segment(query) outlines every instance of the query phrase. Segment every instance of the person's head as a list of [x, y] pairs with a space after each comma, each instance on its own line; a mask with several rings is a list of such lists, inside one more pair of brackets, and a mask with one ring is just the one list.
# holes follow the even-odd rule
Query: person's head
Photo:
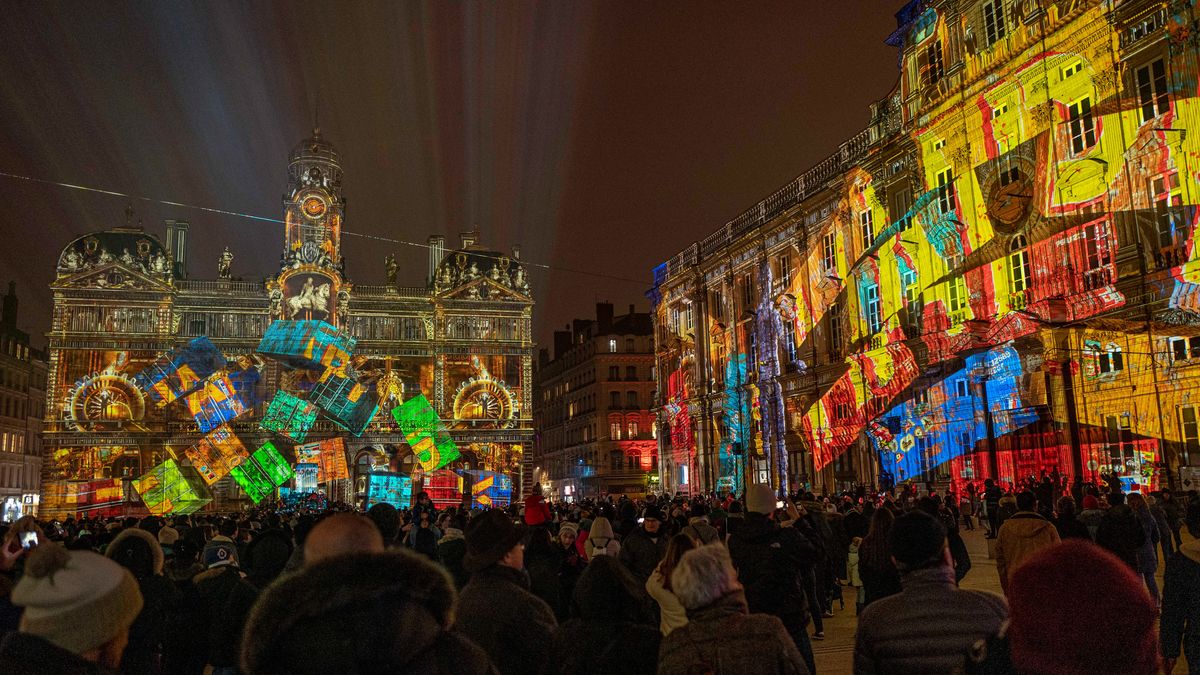
[[1065, 495], [1057, 501], [1057, 511], [1062, 518], [1070, 518], [1074, 516], [1076, 512], [1076, 507], [1074, 499], [1069, 495]]
[[11, 545], [15, 542], [21, 546], [22, 536], [26, 533], [32, 532], [36, 534], [36, 541], [40, 543], [47, 540], [44, 532], [37, 522], [35, 518], [31, 516], [23, 516], [11, 524], [5, 533], [3, 542], [5, 546]]
[[384, 550], [383, 538], [379, 530], [369, 518], [352, 513], [337, 513], [322, 520], [316, 524], [306, 538], [303, 551], [305, 565], [312, 564], [323, 560], [353, 553], [378, 553]]
[[1192, 498], [1188, 504], [1185, 516], [1184, 523], [1191, 535], [1195, 538], [1200, 539], [1200, 499]]
[[523, 532], [502, 510], [490, 510], [473, 519], [465, 531], [466, 551], [463, 560], [463, 567], [468, 572], [474, 574], [494, 565], [498, 565], [519, 570], [524, 568], [524, 557]]
[[643, 515], [643, 519], [642, 526], [645, 531], [650, 534], [657, 534], [665, 517], [661, 510], [656, 507], [651, 506], [646, 509]]
[[1099, 509], [1100, 503], [1096, 496], [1089, 494], [1083, 497], [1082, 506], [1084, 510], [1094, 510]]
[[1132, 493], [1127, 496], [1127, 503], [1132, 510], [1136, 511], [1140, 511], [1148, 508], [1147, 502], [1144, 496], [1139, 493]]
[[946, 540], [946, 530], [937, 518], [922, 510], [914, 510], [895, 519], [890, 531], [889, 540], [893, 560], [900, 572], [911, 572], [925, 568], [943, 565], [950, 565]]
[[672, 591], [686, 610], [693, 611], [707, 607], [731, 593], [743, 590], [726, 547], [720, 544], [713, 544], [692, 549], [684, 553], [671, 574]]
[[140, 580], [162, 574], [164, 559], [163, 551], [156, 538], [150, 532], [137, 528], [129, 528], [121, 531], [105, 549], [105, 556], [129, 570], [136, 579]]
[[632, 576], [625, 566], [616, 559], [609, 556], [600, 556], [588, 565], [576, 583], [572, 598], [572, 612], [583, 621], [611, 625], [627, 622], [637, 623], [645, 619], [645, 592], [642, 587]]
[[746, 512], [751, 513], [759, 513], [765, 515], [773, 513], [776, 508], [777, 498], [776, 494], [769, 485], [763, 484], [756, 484], [748, 487], [746, 494]]
[[1117, 506], [1125, 504], [1126, 496], [1123, 492], [1117, 491], [1108, 493], [1107, 500], [1110, 507]]
[[281, 530], [274, 529], [264, 531], [253, 540], [246, 548], [245, 563], [249, 570], [250, 579], [257, 585], [265, 585], [279, 576], [283, 571], [291, 557], [293, 550], [292, 542]]
[[538, 555], [542, 556], [555, 554], [555, 550], [552, 538], [548, 530], [544, 528], [539, 527], [530, 529], [526, 549], [526, 554], [531, 556]]
[[456, 595], [452, 584], [441, 567], [405, 550], [374, 553], [355, 553], [324, 560], [278, 580], [262, 593], [247, 620], [241, 654], [241, 670], [248, 675], [313, 675], [341, 672], [440, 672], [437, 660], [460, 644], [448, 639]]
[[700, 544], [688, 535], [680, 533], [673, 536], [668, 545], [665, 555], [658, 568], [663, 580], [662, 585], [667, 591], [672, 589], [671, 579], [673, 572], [679, 561], [686, 552], [695, 548]]
[[428, 505], [430, 502], [430, 498], [428, 492], [424, 491], [418, 492], [417, 502], [422, 505]]
[[14, 605], [24, 608], [19, 625], [20, 632], [38, 636], [84, 659], [113, 670], [117, 670], [128, 639], [130, 627], [142, 609], [143, 598], [136, 581], [127, 569], [113, 561], [90, 551], [68, 551], [56, 543], [44, 543], [31, 553], [25, 563], [24, 574], [12, 591], [11, 600]]
[[990, 487], [994, 487], [996, 485], [995, 480], [991, 478], [987, 478], [984, 482], [984, 486], [990, 488]]
[[559, 526], [558, 538], [559, 544], [565, 549], [571, 549], [575, 544], [578, 534], [578, 526], [571, 522], [564, 522]]
[[598, 517], [592, 522], [585, 548], [586, 555], [591, 558], [597, 555], [602, 555], [606, 554], [609, 543], [615, 540], [615, 536], [613, 528], [608, 518], [604, 517]]
[[229, 566], [238, 567], [237, 547], [230, 542], [214, 540], [204, 546], [202, 557], [202, 562], [205, 567], [210, 569], [218, 567]]
[[1037, 503], [1037, 496], [1031, 491], [1025, 490], [1020, 492], [1016, 495], [1017, 509], [1021, 511], [1032, 511], [1036, 509]]
[[[1009, 622], [1008, 634], [1014, 671], [1032, 675], [1090, 675], [1096, 673], [1119, 673], [1123, 675], [1152, 675], [1158, 672], [1158, 634], [1155, 626], [1157, 610], [1142, 581], [1128, 565], [1106, 550], [1087, 541], [1073, 539], [1038, 550], [1013, 571], [1008, 588]], [[1087, 607], [1090, 620], [1080, 621], [1081, 607]]]
[[376, 525], [386, 545], [395, 541], [400, 530], [401, 524], [400, 514], [392, 504], [386, 503], [379, 503], [374, 505], [368, 510], [366, 515]]
[[232, 539], [235, 538], [238, 533], [238, 524], [233, 518], [222, 518], [217, 525], [217, 531], [220, 536], [228, 537]]

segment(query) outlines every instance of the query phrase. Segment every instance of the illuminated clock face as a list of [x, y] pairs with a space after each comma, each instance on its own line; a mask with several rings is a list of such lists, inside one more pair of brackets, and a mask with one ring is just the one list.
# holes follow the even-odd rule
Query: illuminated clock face
[[510, 425], [515, 411], [515, 401], [513, 395], [504, 384], [488, 377], [465, 381], [459, 388], [455, 396], [453, 408], [455, 419], [470, 426], [498, 428]]
[[145, 417], [145, 402], [141, 391], [129, 378], [109, 371], [84, 378], [68, 393], [67, 408], [71, 425], [82, 431], [119, 429], [129, 422], [138, 422]]
[[310, 218], [317, 218], [325, 214], [326, 206], [324, 201], [317, 197], [312, 196], [305, 199], [302, 203], [302, 209], [305, 215]]

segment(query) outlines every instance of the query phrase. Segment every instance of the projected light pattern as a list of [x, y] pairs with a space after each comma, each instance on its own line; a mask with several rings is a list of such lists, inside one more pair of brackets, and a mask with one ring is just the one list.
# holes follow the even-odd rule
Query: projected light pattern
[[298, 445], [294, 448], [298, 463], [315, 464], [318, 468], [317, 481], [322, 484], [333, 480], [341, 480], [349, 477], [344, 440], [339, 437], [316, 442]]
[[353, 379], [335, 374], [329, 374], [313, 389], [309, 400], [318, 407], [331, 419], [340, 426], [356, 436], [361, 436], [378, 411], [380, 403], [378, 395], [373, 385], [361, 384]]
[[413, 451], [423, 471], [429, 473], [437, 470], [460, 457], [457, 447], [434, 408], [424, 395], [417, 395], [392, 410], [392, 414]]
[[459, 472], [470, 485], [470, 491], [473, 507], [485, 509], [509, 506], [512, 500], [512, 482], [508, 475], [491, 471], [475, 470], [464, 470]]
[[134, 381], [140, 389], [160, 407], [194, 391], [208, 377], [226, 365], [225, 357], [215, 345], [206, 337], [197, 337], [184, 346], [180, 347], [161, 357], [134, 376]]
[[244, 462], [249, 455], [245, 447], [228, 425], [222, 425], [207, 435], [197, 444], [184, 451], [185, 456], [191, 461], [192, 465], [209, 486], [228, 475], [231, 470]]
[[413, 480], [409, 477], [398, 473], [380, 472], [372, 472], [367, 475], [366, 498], [365, 507], [369, 509], [376, 504], [385, 503], [390, 504], [398, 509], [407, 509], [411, 507], [413, 498]]
[[294, 474], [293, 470], [272, 443], [268, 442], [256, 450], [247, 461], [231, 470], [231, 475], [256, 505], [274, 493], [275, 489], [290, 480]]
[[247, 411], [242, 401], [228, 375], [216, 373], [205, 380], [197, 390], [184, 398], [190, 414], [193, 416], [200, 431], [206, 433], [238, 417]]
[[199, 510], [212, 501], [203, 481], [193, 468], [179, 466], [174, 459], [168, 459], [149, 472], [133, 481], [134, 488], [142, 498], [143, 503], [153, 515], [185, 515]]
[[356, 343], [355, 339], [326, 322], [318, 320], [294, 321], [275, 320], [271, 323], [258, 346], [257, 352], [293, 366], [324, 371], [328, 369], [340, 371], [346, 368]]
[[279, 389], [268, 406], [259, 425], [264, 429], [278, 433], [296, 442], [303, 442], [309, 430], [317, 419], [318, 411], [316, 406], [285, 391]]

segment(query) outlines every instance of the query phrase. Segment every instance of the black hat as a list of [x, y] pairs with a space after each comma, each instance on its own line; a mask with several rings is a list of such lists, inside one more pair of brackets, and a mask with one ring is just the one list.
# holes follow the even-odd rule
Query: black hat
[[662, 510], [654, 506], [648, 506], [643, 513], [643, 519], [653, 519], [661, 522], [665, 520]]
[[935, 517], [921, 510], [913, 510], [897, 518], [892, 526], [889, 538], [893, 556], [901, 570], [918, 568], [939, 558], [946, 545], [946, 529]]
[[477, 572], [494, 564], [500, 560], [522, 540], [524, 533], [513, 521], [510, 517], [500, 510], [490, 510], [472, 520], [465, 533], [466, 551], [463, 560], [464, 569], [469, 573]]

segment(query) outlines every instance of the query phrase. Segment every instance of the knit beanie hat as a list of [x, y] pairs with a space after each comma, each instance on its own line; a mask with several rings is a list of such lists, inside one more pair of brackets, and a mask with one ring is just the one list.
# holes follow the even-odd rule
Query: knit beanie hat
[[27, 559], [22, 577], [13, 590], [11, 597], [13, 604], [24, 608], [19, 627], [21, 632], [38, 636], [76, 655], [104, 645], [130, 626], [143, 608], [143, 597], [131, 573], [113, 561], [91, 551], [69, 551], [57, 544], [45, 543], [36, 548]]
[[909, 512], [897, 518], [890, 531], [889, 542], [893, 556], [901, 570], [918, 568], [939, 557], [946, 545], [946, 529], [936, 518], [920, 509]]
[[579, 528], [578, 524], [568, 521], [560, 524], [559, 527], [559, 532], [560, 536], [563, 532], [569, 531], [573, 534], [577, 536], [578, 534]]
[[[1153, 675], [1158, 672], [1158, 632], [1155, 627], [1156, 608], [1141, 580], [1126, 564], [1103, 548], [1078, 539], [1072, 539], [1040, 550], [1014, 570], [1008, 589], [1010, 620], [1008, 631], [1013, 666], [1019, 672], [1035, 675]], [[1081, 607], [1088, 608], [1088, 620], [1080, 621]]]
[[227, 541], [212, 540], [204, 547], [202, 555], [202, 561], [206, 568], [211, 568], [226, 565], [237, 564], [237, 549], [233, 544]]
[[770, 514], [775, 510], [777, 499], [776, 495], [769, 485], [763, 484], [758, 484], [748, 487], [746, 495], [746, 511], [751, 513]]
[[523, 539], [524, 531], [516, 526], [510, 517], [500, 510], [491, 510], [472, 520], [465, 533], [466, 545], [466, 552], [463, 559], [463, 566], [466, 571], [472, 573], [477, 572], [497, 563]]
[[173, 546], [178, 540], [180, 536], [179, 532], [174, 527], [166, 526], [158, 531], [158, 543], [164, 546]]

